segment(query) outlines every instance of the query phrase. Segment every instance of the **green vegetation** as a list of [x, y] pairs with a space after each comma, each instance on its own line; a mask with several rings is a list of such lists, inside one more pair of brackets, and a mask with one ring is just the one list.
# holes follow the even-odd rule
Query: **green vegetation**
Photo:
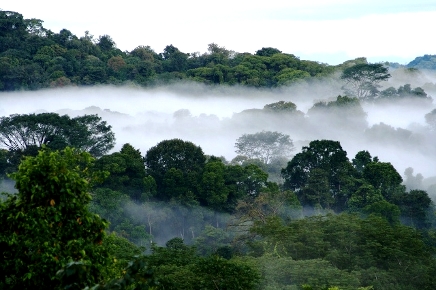
[[254, 55], [246, 53], [235, 53], [213, 43], [208, 45], [208, 52], [204, 54], [182, 52], [172, 45], [167, 45], [161, 53], [157, 53], [147, 46], [140, 46], [129, 52], [119, 50], [110, 36], [104, 35], [96, 39], [88, 33], [83, 37], [78, 37], [65, 28], [57, 34], [44, 28], [40, 19], [24, 19], [20, 13], [8, 11], [0, 11], [0, 16], [2, 28], [0, 34], [0, 91], [27, 90], [51, 87], [61, 87], [74, 85], [121, 84], [131, 82], [146, 86], [180, 80], [197, 81], [208, 84], [224, 84], [233, 85], [238, 84], [259, 87], [270, 87], [284, 85], [313, 77], [325, 76], [334, 71], [334, 67], [311, 61], [301, 60], [291, 54], [285, 54], [274, 48], [263, 48]]
[[[180, 139], [163, 140], [145, 152], [125, 143], [119, 152], [107, 153], [114, 147], [115, 137], [110, 126], [97, 115], [86, 115], [73, 118], [52, 113], [3, 116], [0, 120], [0, 176], [13, 179], [18, 192], [6, 194], [0, 201], [0, 289], [265, 289], [269, 290], [352, 289], [436, 289], [436, 229], [435, 206], [427, 191], [417, 188], [423, 177], [406, 169], [406, 183], [389, 160], [382, 161], [363, 148], [351, 160], [338, 140], [312, 140], [292, 157], [294, 143], [290, 136], [276, 131], [265, 131], [239, 136], [235, 145], [238, 156], [229, 162], [222, 157], [206, 155], [199, 145]], [[399, 140], [410, 137], [409, 131], [380, 123], [369, 128], [360, 101], [380, 101], [391, 102], [408, 98], [431, 100], [421, 87], [413, 88], [408, 84], [379, 91], [379, 83], [391, 77], [383, 64], [369, 64], [363, 57], [336, 67], [304, 60], [270, 47], [262, 48], [254, 54], [234, 52], [212, 43], [205, 54], [185, 53], [170, 44], [159, 54], [145, 45], [128, 52], [121, 52], [108, 34], [95, 39], [88, 33], [80, 39], [65, 29], [56, 34], [42, 27], [42, 20], [24, 18], [17, 12], [0, 11], [0, 90], [5, 91], [76, 85], [119, 84], [130, 82], [145, 86], [181, 80], [197, 81], [208, 84], [242, 85], [258, 87], [275, 87], [327, 76], [342, 78], [347, 94], [333, 100], [316, 102], [306, 116], [291, 102], [280, 101], [236, 114], [233, 118], [240, 121], [247, 116], [273, 116], [274, 120], [301, 126], [326, 122], [346, 132], [364, 132], [366, 138], [383, 140], [383, 135], [392, 134]], [[424, 115], [430, 137], [436, 129], [436, 109]], [[188, 111], [178, 111], [178, 117], [183, 117]]]
[[68, 277], [64, 276], [58, 277], [57, 272], [69, 264], [73, 263], [86, 268], [86, 274], [74, 282], [78, 288], [103, 280], [105, 268], [109, 263], [107, 249], [101, 246], [107, 222], [96, 215], [88, 211], [87, 205], [91, 199], [89, 190], [93, 182], [99, 178], [98, 174], [89, 170], [92, 165], [92, 157], [87, 153], [79, 153], [69, 148], [61, 152], [40, 151], [36, 157], [28, 157], [21, 163], [18, 171], [11, 176], [16, 182], [18, 194], [9, 196], [7, 200], [1, 204], [0, 217], [1, 223], [0, 238], [2, 259], [0, 285], [3, 289], [54, 289], [60, 287]]
[[[380, 161], [367, 151], [359, 151], [351, 162], [339, 142], [328, 140], [314, 140], [293, 157], [282, 171], [285, 183], [281, 185], [267, 181], [268, 175], [252, 162], [245, 166], [228, 164], [215, 157], [206, 157], [198, 145], [178, 139], [163, 141], [148, 151], [143, 159], [139, 151], [127, 143], [120, 151], [94, 160], [90, 154], [68, 148], [55, 152], [44, 146], [37, 156], [24, 158], [17, 173], [12, 174], [19, 192], [0, 204], [1, 225], [2, 287], [13, 289], [33, 288], [77, 289], [95, 285], [96, 289], [229, 289], [326, 289], [334, 286], [340, 289], [354, 289], [371, 286], [375, 289], [432, 289], [436, 284], [432, 274], [436, 269], [433, 203], [424, 190], [406, 190], [401, 177], [390, 163]], [[155, 245], [154, 240], [166, 241], [166, 247]]]

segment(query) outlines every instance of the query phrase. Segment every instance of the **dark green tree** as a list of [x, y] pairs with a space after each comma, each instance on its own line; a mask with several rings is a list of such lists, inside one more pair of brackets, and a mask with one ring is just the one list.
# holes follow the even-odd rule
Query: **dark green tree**
[[147, 196], [146, 191], [146, 185], [144, 180], [146, 177], [145, 167], [143, 158], [139, 149], [136, 149], [128, 143], [125, 143], [119, 153], [115, 152], [109, 155], [104, 155], [96, 161], [96, 168], [110, 172], [110, 177], [103, 182], [99, 187], [105, 187], [117, 191], [121, 191], [129, 196], [136, 201], [143, 201]]
[[[145, 158], [145, 163], [147, 174], [154, 178], [157, 186], [157, 197], [164, 200], [170, 200], [174, 195], [179, 196], [198, 195], [198, 186], [206, 160], [206, 158], [201, 148], [190, 142], [177, 139], [162, 141], [147, 151]], [[176, 190], [179, 194], [172, 193], [172, 190]]]
[[223, 210], [225, 207], [228, 199], [229, 191], [225, 183], [225, 176], [226, 166], [222, 162], [218, 161], [211, 161], [213, 162], [208, 162], [205, 166], [200, 185], [200, 200], [202, 204], [216, 210]]
[[264, 47], [261, 49], [256, 51], [256, 55], [263, 56], [271, 57], [271, 56], [275, 54], [279, 54], [283, 52], [275, 48], [269, 47]]
[[95, 157], [101, 156], [114, 147], [115, 138], [110, 126], [97, 115], [87, 115], [71, 118], [66, 115], [61, 116], [55, 113], [44, 113], [40, 114], [17, 114], [0, 118], [0, 144], [10, 151], [24, 152], [35, 147], [40, 148], [43, 144], [52, 149], [62, 149], [69, 146], [91, 153]]
[[162, 64], [164, 72], [184, 72], [187, 68], [187, 62], [189, 55], [189, 54], [181, 52], [176, 46], [175, 48], [172, 44], [166, 46], [161, 56], [163, 60]]
[[398, 196], [396, 195], [403, 193], [405, 189], [401, 184], [403, 180], [401, 176], [392, 165], [391, 163], [387, 162], [371, 162], [366, 165], [363, 171], [363, 178], [372, 185], [375, 189], [380, 191], [384, 198], [389, 202], [398, 203]]
[[92, 170], [93, 159], [89, 153], [81, 153], [69, 148], [59, 152], [52, 152], [48, 150], [43, 150], [35, 157], [28, 157], [20, 165], [18, 172], [11, 175], [16, 182], [17, 194], [9, 196], [7, 200], [0, 205], [0, 248], [2, 260], [0, 267], [2, 275], [0, 283], [1, 288], [10, 289], [58, 289], [66, 282], [56, 276], [57, 272], [71, 262], [86, 268], [86, 272], [80, 281], [75, 281], [75, 287], [81, 288], [101, 281], [104, 277], [104, 269], [108, 264], [108, 254], [105, 248], [101, 246], [105, 233], [107, 222], [96, 215], [89, 212], [87, 206], [91, 199], [89, 192], [91, 186], [103, 176]]
[[367, 151], [359, 151], [352, 160], [353, 167], [354, 167], [359, 174], [363, 174], [362, 173], [366, 165], [374, 161], [375, 162], [379, 161], [377, 157], [372, 158], [371, 154]]
[[[329, 193], [335, 201], [334, 207], [338, 210], [342, 210], [345, 205], [347, 199], [350, 192], [347, 191], [347, 187], [354, 182], [350, 179], [354, 174], [354, 169], [348, 159], [346, 151], [344, 151], [338, 141], [324, 140], [316, 140], [309, 143], [309, 146], [304, 146], [301, 152], [295, 155], [292, 159], [282, 171], [282, 176], [285, 180], [284, 184], [284, 188], [294, 191], [302, 203], [305, 199], [304, 194], [304, 190], [309, 184], [310, 175], [314, 176], [323, 175], [327, 176], [328, 181]], [[311, 173], [317, 168], [317, 173]], [[313, 178], [311, 182], [316, 182]], [[323, 174], [319, 171], [322, 170]]]
[[399, 205], [403, 219], [405, 224], [412, 226], [416, 228], [426, 228], [430, 227], [428, 215], [430, 212], [432, 201], [427, 192], [423, 190], [419, 190], [415, 189], [403, 194], [400, 199]]

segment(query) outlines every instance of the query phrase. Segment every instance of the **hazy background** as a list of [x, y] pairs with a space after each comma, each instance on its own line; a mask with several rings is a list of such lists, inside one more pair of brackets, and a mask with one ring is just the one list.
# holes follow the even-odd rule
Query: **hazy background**
[[[374, 104], [362, 103], [362, 107], [367, 114], [366, 118], [358, 118], [346, 112], [314, 113], [309, 110], [315, 102], [322, 100], [335, 100], [338, 95], [342, 93], [340, 83], [330, 79], [298, 84], [291, 87], [276, 89], [255, 89], [220, 86], [215, 87], [192, 83], [182, 83], [169, 86], [148, 89], [130, 86], [120, 87], [104, 86], [98, 87], [53, 89], [23, 92], [0, 93], [0, 115], [51, 112], [73, 116], [88, 114], [98, 114], [112, 126], [117, 140], [114, 151], [119, 151], [123, 144], [128, 143], [141, 150], [144, 156], [149, 148], [166, 139], [179, 138], [200, 145], [207, 155], [223, 156], [229, 161], [236, 156], [234, 144], [237, 138], [246, 133], [255, 133], [264, 130], [277, 131], [290, 135], [296, 147], [294, 154], [300, 152], [301, 147], [316, 139], [339, 140], [351, 160], [359, 150], [367, 150], [374, 156], [378, 156], [382, 162], [391, 162], [402, 176], [406, 167], [412, 167], [415, 174], [420, 173], [426, 178], [436, 175], [436, 156], [435, 135], [429, 131], [425, 123], [424, 116], [436, 107], [433, 103], [416, 103], [405, 101], [392, 104]], [[284, 100], [294, 102], [300, 112], [284, 116], [264, 113], [261, 109], [267, 104]], [[407, 80], [414, 88], [418, 86], [425, 87], [428, 94], [436, 96], [434, 89], [434, 75], [422, 72]], [[384, 86], [395, 86], [404, 85], [402, 72], [392, 72], [393, 77]]]

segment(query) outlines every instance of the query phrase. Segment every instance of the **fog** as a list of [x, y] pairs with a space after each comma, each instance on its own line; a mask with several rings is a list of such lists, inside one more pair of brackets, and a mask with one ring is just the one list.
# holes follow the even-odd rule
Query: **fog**
[[[317, 112], [310, 110], [315, 102], [335, 100], [338, 95], [343, 95], [340, 82], [330, 79], [297, 84], [289, 87], [277, 89], [261, 89], [220, 86], [207, 86], [195, 83], [183, 83], [151, 88], [142, 88], [130, 85], [119, 87], [109, 86], [53, 89], [34, 91], [0, 93], [1, 104], [0, 115], [53, 112], [75, 116], [86, 114], [98, 114], [112, 126], [117, 139], [114, 151], [118, 151], [126, 142], [141, 150], [144, 156], [148, 149], [165, 139], [179, 138], [200, 145], [205, 154], [223, 156], [229, 161], [236, 156], [234, 145], [237, 138], [246, 133], [255, 133], [263, 130], [278, 131], [289, 135], [294, 142], [297, 153], [312, 140], [321, 139], [339, 140], [351, 160], [358, 151], [367, 150], [383, 162], [391, 162], [403, 177], [406, 168], [412, 167], [415, 174], [421, 173], [425, 179], [436, 175], [436, 155], [435, 136], [426, 125], [424, 116], [436, 107], [434, 102], [412, 101], [411, 100], [392, 103], [362, 103], [362, 108], [366, 113], [366, 117], [353, 116], [353, 112]], [[436, 97], [435, 75], [426, 72], [414, 73], [398, 71], [391, 72], [393, 76], [383, 87], [396, 87], [409, 83], [414, 88], [419, 86], [425, 89], [426, 93]], [[284, 115], [271, 114], [261, 110], [265, 105], [279, 101], [290, 101], [296, 104], [298, 113]]]

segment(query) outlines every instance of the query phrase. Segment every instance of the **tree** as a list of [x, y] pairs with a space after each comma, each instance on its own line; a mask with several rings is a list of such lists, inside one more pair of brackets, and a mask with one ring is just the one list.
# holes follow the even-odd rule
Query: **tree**
[[330, 188], [328, 176], [326, 171], [322, 169], [318, 168], [314, 168], [309, 174], [307, 183], [305, 187], [304, 187], [300, 196], [302, 200], [302, 203], [310, 205], [314, 207], [320, 207], [324, 208], [329, 209], [334, 202], [332, 194], [330, 192]]
[[115, 43], [112, 38], [108, 35], [103, 35], [98, 38], [98, 42], [97, 44], [103, 51], [107, 51], [112, 49], [115, 47]]
[[104, 268], [108, 262], [108, 254], [101, 244], [108, 224], [97, 215], [89, 212], [87, 206], [91, 199], [91, 195], [87, 193], [92, 185], [104, 176], [92, 170], [93, 158], [88, 153], [67, 148], [60, 152], [52, 152], [45, 149], [40, 151], [36, 157], [27, 157], [20, 165], [18, 172], [11, 175], [16, 182], [17, 194], [9, 196], [7, 200], [0, 205], [0, 248], [2, 260], [0, 267], [1, 276], [0, 288], [15, 289], [57, 289], [63, 283], [55, 274], [69, 263], [85, 267], [86, 271], [82, 280], [75, 282], [77, 287], [81, 288], [98, 282], [103, 279]]
[[367, 206], [380, 201], [384, 200], [384, 199], [379, 190], [375, 190], [373, 186], [369, 184], [363, 184], [363, 185], [359, 187], [357, 191], [353, 193], [352, 194], [348, 202], [348, 207], [349, 211], [353, 212], [356, 211], [360, 211]]
[[297, 111], [297, 106], [292, 102], [279, 101], [274, 103], [268, 104], [264, 106], [264, 110], [270, 111], [274, 113], [292, 113]]
[[352, 162], [353, 166], [360, 175], [363, 171], [366, 165], [373, 161], [377, 163], [378, 159], [377, 157], [372, 158], [371, 154], [367, 151], [360, 151], [356, 154], [355, 158], [352, 159]]
[[201, 147], [197, 146], [191, 142], [178, 139], [162, 141], [147, 151], [145, 158], [146, 171], [156, 181], [157, 189], [157, 197], [166, 200], [170, 200], [171, 198], [180, 195], [171, 192], [170, 188], [175, 189], [182, 195], [188, 195], [188, 191], [191, 191], [191, 194], [197, 195], [198, 190], [197, 186], [204, 168], [206, 159]]
[[110, 223], [109, 227], [109, 231], [113, 231], [115, 227], [126, 219], [125, 206], [129, 202], [129, 197], [125, 194], [121, 192], [112, 190], [108, 188], [98, 188], [92, 192], [92, 201], [89, 208], [92, 212], [97, 214], [103, 218], [104, 218]]
[[225, 173], [226, 167], [222, 162], [218, 161], [211, 161], [213, 162], [208, 162], [205, 166], [200, 185], [200, 195], [202, 203], [207, 206], [216, 210], [221, 210], [224, 208], [228, 198], [229, 191], [225, 184]]
[[277, 81], [277, 85], [290, 85], [306, 78], [310, 78], [310, 74], [308, 72], [291, 68], [285, 68], [276, 74], [275, 78]]
[[[302, 203], [309, 201], [312, 205], [314, 197], [323, 199], [324, 206], [330, 207], [332, 197], [334, 200], [334, 207], [338, 210], [343, 210], [349, 194], [348, 188], [353, 185], [352, 177], [355, 173], [354, 169], [348, 159], [346, 151], [344, 151], [338, 141], [326, 140], [316, 140], [309, 143], [308, 147], [304, 146], [301, 152], [295, 155], [285, 168], [282, 171], [282, 176], [285, 180], [284, 185], [284, 189], [289, 189], [295, 192]], [[324, 175], [327, 179], [328, 183], [328, 195], [331, 197], [327, 197], [327, 192], [324, 186]], [[309, 199], [306, 198], [306, 193], [309, 193]]]
[[187, 66], [187, 61], [189, 54], [181, 52], [176, 46], [175, 48], [172, 44], [166, 46], [161, 56], [163, 60], [163, 67], [164, 71], [169, 72], [183, 72], [186, 70]]
[[110, 126], [97, 115], [87, 115], [71, 118], [66, 115], [61, 116], [55, 113], [43, 113], [41, 114], [17, 114], [0, 118], [0, 145], [5, 148], [11, 151], [19, 151], [24, 152], [35, 147], [40, 148], [43, 144], [52, 149], [62, 149], [69, 146], [91, 153], [95, 157], [101, 156], [114, 147], [115, 138]]
[[261, 49], [256, 51], [256, 55], [261, 56], [265, 56], [270, 57], [275, 54], [280, 54], [283, 52], [276, 48], [268, 47], [264, 47]]
[[73, 124], [74, 125], [66, 129], [66, 136], [68, 141], [68, 145], [84, 151], [88, 152], [95, 157], [99, 157], [103, 155], [113, 148], [115, 141], [115, 134], [111, 131], [111, 127], [106, 121], [102, 121], [98, 115], [85, 115], [83, 116], [79, 116], [71, 119]]
[[18, 12], [0, 10], [0, 52], [3, 52], [9, 49], [18, 48], [17, 46], [21, 45], [23, 38], [26, 34], [26, 23], [23, 18], [22, 14], [16, 13]]
[[108, 171], [110, 174], [110, 178], [106, 179], [101, 185], [101, 187], [109, 188], [116, 191], [122, 191], [136, 201], [142, 201], [147, 196], [142, 196], [146, 191], [144, 179], [146, 176], [144, 161], [139, 149], [136, 149], [128, 143], [125, 143], [119, 153], [118, 151], [108, 155], [103, 156], [96, 161], [96, 167], [102, 170]]
[[400, 174], [396, 170], [391, 163], [387, 162], [371, 162], [366, 165], [363, 171], [363, 178], [373, 186], [376, 190], [380, 190], [382, 195], [389, 202], [395, 202], [396, 194], [404, 192], [404, 188], [401, 184], [403, 180]]
[[293, 143], [289, 136], [278, 132], [264, 131], [253, 134], [244, 134], [237, 139], [235, 146], [237, 148], [236, 153], [246, 156], [251, 159], [259, 159], [266, 164], [270, 163], [272, 159], [282, 157], [289, 157], [294, 148]]
[[388, 69], [382, 64], [371, 64], [361, 63], [344, 69], [344, 70], [340, 78], [346, 81], [345, 89], [347, 93], [362, 99], [367, 99], [375, 97], [378, 92], [379, 83], [382, 81], [385, 81], [392, 76], [388, 73]]
[[429, 225], [429, 221], [427, 216], [427, 212], [429, 211], [432, 201], [428, 195], [426, 191], [420, 190], [414, 189], [416, 190], [410, 190], [410, 192], [406, 193], [401, 196], [400, 207], [402, 215], [405, 219], [405, 224], [413, 226], [417, 228], [427, 228]]
[[308, 147], [304, 146], [301, 152], [295, 155], [293, 159], [289, 161], [287, 167], [282, 170], [282, 175], [285, 179], [285, 188], [297, 191], [301, 190], [306, 185], [309, 178], [309, 173], [316, 168], [322, 169], [328, 173], [331, 187], [334, 179], [344, 163], [350, 163], [345, 152], [338, 141], [324, 140], [316, 140], [310, 142]]
[[166, 243], [166, 247], [153, 247], [151, 255], [142, 257], [148, 263], [146, 264], [153, 272], [153, 276], [159, 283], [159, 289], [191, 289], [195, 290], [206, 289], [227, 289], [231, 290], [235, 289], [255, 289], [259, 280], [259, 276], [256, 270], [244, 262], [232, 259], [228, 260], [214, 255], [202, 258], [196, 255], [194, 247], [185, 245], [182, 238], [173, 238]]

